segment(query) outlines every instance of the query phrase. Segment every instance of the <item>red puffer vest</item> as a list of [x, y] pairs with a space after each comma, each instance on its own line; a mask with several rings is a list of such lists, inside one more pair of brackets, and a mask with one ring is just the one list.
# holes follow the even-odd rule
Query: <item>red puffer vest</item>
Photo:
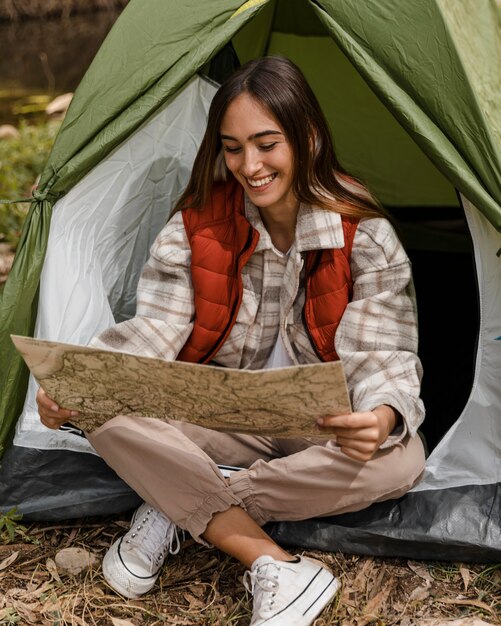
[[[191, 362], [206, 363], [212, 360], [228, 336], [236, 320], [243, 294], [241, 274], [243, 268], [253, 253], [260, 235], [245, 218], [243, 189], [239, 183], [233, 182], [215, 184], [209, 201], [201, 210], [185, 209], [182, 213], [185, 228], [192, 252], [191, 271], [194, 291], [195, 313], [194, 327], [187, 341], [178, 356], [178, 360]], [[309, 251], [305, 253], [306, 290], [303, 319], [312, 344], [321, 360], [328, 361], [338, 360], [334, 345], [335, 334], [345, 309], [352, 296], [352, 282], [349, 261], [358, 220], [342, 217], [345, 246], [341, 249]]]

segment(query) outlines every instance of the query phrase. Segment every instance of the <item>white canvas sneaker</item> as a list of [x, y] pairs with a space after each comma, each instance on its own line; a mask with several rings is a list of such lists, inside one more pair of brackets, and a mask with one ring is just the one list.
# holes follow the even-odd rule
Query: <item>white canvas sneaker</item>
[[132, 519], [130, 530], [110, 547], [103, 560], [102, 567], [104, 577], [110, 586], [119, 593], [127, 598], [134, 599], [149, 591], [155, 584], [167, 554], [176, 554], [181, 549], [176, 525], [153, 507], [145, 503], [138, 508]]
[[253, 610], [251, 626], [309, 626], [336, 594], [340, 586], [339, 582], [325, 565], [318, 561], [305, 557], [300, 557], [297, 563], [276, 560], [266, 555], [258, 558], [244, 576], [244, 587], [253, 594]]

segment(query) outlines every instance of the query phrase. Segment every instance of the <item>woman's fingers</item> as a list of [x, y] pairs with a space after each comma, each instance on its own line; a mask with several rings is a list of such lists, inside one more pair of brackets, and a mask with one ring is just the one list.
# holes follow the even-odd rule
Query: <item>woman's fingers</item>
[[46, 427], [53, 429], [57, 429], [71, 418], [78, 415], [77, 411], [62, 408], [40, 388], [37, 393], [36, 400], [41, 421]]
[[380, 435], [379, 429], [376, 427], [369, 427], [371, 428], [351, 429], [329, 429], [336, 437], [338, 441], [342, 437], [348, 439], [355, 439], [365, 441], [379, 441]]
[[342, 440], [358, 441], [370, 443], [372, 445], [380, 443], [381, 438], [381, 434], [377, 417], [373, 414], [368, 412], [366, 413], [354, 413], [350, 415], [334, 416], [327, 416], [322, 419], [322, 428], [334, 434], [339, 445]]
[[37, 392], [36, 401], [40, 411], [41, 408], [45, 411], [58, 411], [59, 407], [55, 401], [50, 398], [41, 387]]
[[341, 451], [351, 458], [362, 461], [369, 461], [377, 451], [381, 443], [384, 439], [379, 418], [371, 411], [335, 416], [325, 416], [316, 422], [321, 428], [333, 433], [336, 438], [336, 442], [340, 447]]
[[354, 439], [343, 437], [337, 437], [336, 442], [340, 447], [341, 451], [353, 459], [363, 461], [367, 461], [372, 458], [379, 448], [379, 443], [377, 439], [368, 440], [366, 441], [359, 439]]
[[373, 427], [378, 425], [378, 420], [376, 415], [371, 412], [359, 412], [345, 415], [331, 416], [325, 416], [316, 421], [320, 427], [334, 429], [355, 431], [360, 429]]
[[363, 462], [367, 462], [372, 458], [373, 454], [358, 451], [351, 448], [341, 447], [340, 450], [347, 456], [355, 460]]
[[336, 443], [341, 447], [345, 447], [360, 451], [361, 452], [373, 452], [379, 448], [377, 440], [366, 441], [359, 439], [353, 439], [342, 437], [336, 437]]

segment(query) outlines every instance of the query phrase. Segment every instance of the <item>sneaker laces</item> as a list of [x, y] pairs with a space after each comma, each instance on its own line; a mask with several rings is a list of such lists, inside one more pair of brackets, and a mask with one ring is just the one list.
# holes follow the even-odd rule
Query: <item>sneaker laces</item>
[[159, 567], [162, 565], [168, 553], [174, 555], [179, 552], [181, 545], [177, 526], [162, 514], [151, 506], [140, 519], [134, 518], [132, 526], [130, 530], [124, 538], [125, 542], [124, 550], [129, 550], [138, 549], [138, 551], [144, 558]]
[[252, 594], [254, 598], [254, 614], [258, 614], [259, 617], [265, 617], [271, 612], [273, 612], [276, 593], [279, 588], [279, 575], [280, 571], [284, 566], [275, 562], [267, 562], [257, 566], [255, 571], [249, 570], [245, 572], [243, 579], [243, 584], [246, 590]]

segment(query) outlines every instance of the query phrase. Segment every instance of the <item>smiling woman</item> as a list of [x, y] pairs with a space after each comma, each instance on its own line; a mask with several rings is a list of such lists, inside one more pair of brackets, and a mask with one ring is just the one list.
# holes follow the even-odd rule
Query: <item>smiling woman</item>
[[[212, 544], [248, 566], [245, 583], [254, 596], [252, 625], [308, 626], [331, 600], [340, 586], [332, 572], [316, 561], [287, 553], [261, 529], [269, 521], [307, 519], [362, 509], [377, 501], [400, 497], [418, 481], [424, 466], [424, 450], [416, 431], [425, 414], [419, 397], [421, 368], [417, 353], [416, 313], [410, 263], [394, 231], [367, 189], [341, 169], [336, 158], [327, 124], [312, 91], [298, 68], [286, 59], [269, 57], [250, 62], [237, 71], [216, 93], [209, 112], [207, 128], [187, 186], [172, 217], [156, 239], [138, 287], [136, 316], [101, 333], [92, 343], [96, 346], [151, 356], [245, 369], [272, 368], [342, 359], [354, 412], [321, 417], [316, 424], [333, 432], [333, 439], [279, 439], [217, 432], [188, 424], [118, 415], [87, 437], [106, 462], [146, 501], [134, 516], [131, 530], [111, 547], [103, 562], [103, 572], [111, 587], [131, 599], [151, 590], [167, 554], [178, 551], [177, 528], [185, 529], [197, 542]], [[72, 415], [40, 391], [37, 399], [43, 424], [56, 429]], [[244, 468], [226, 477], [219, 471], [218, 462]]]
[[292, 149], [282, 129], [274, 117], [256, 100], [246, 94], [242, 94], [230, 104], [223, 118], [220, 135], [222, 140], [226, 167], [242, 186], [249, 198], [260, 210], [260, 214], [274, 244], [279, 250], [286, 252], [290, 247], [294, 239], [296, 221], [299, 204], [292, 188], [293, 182], [294, 162]]

